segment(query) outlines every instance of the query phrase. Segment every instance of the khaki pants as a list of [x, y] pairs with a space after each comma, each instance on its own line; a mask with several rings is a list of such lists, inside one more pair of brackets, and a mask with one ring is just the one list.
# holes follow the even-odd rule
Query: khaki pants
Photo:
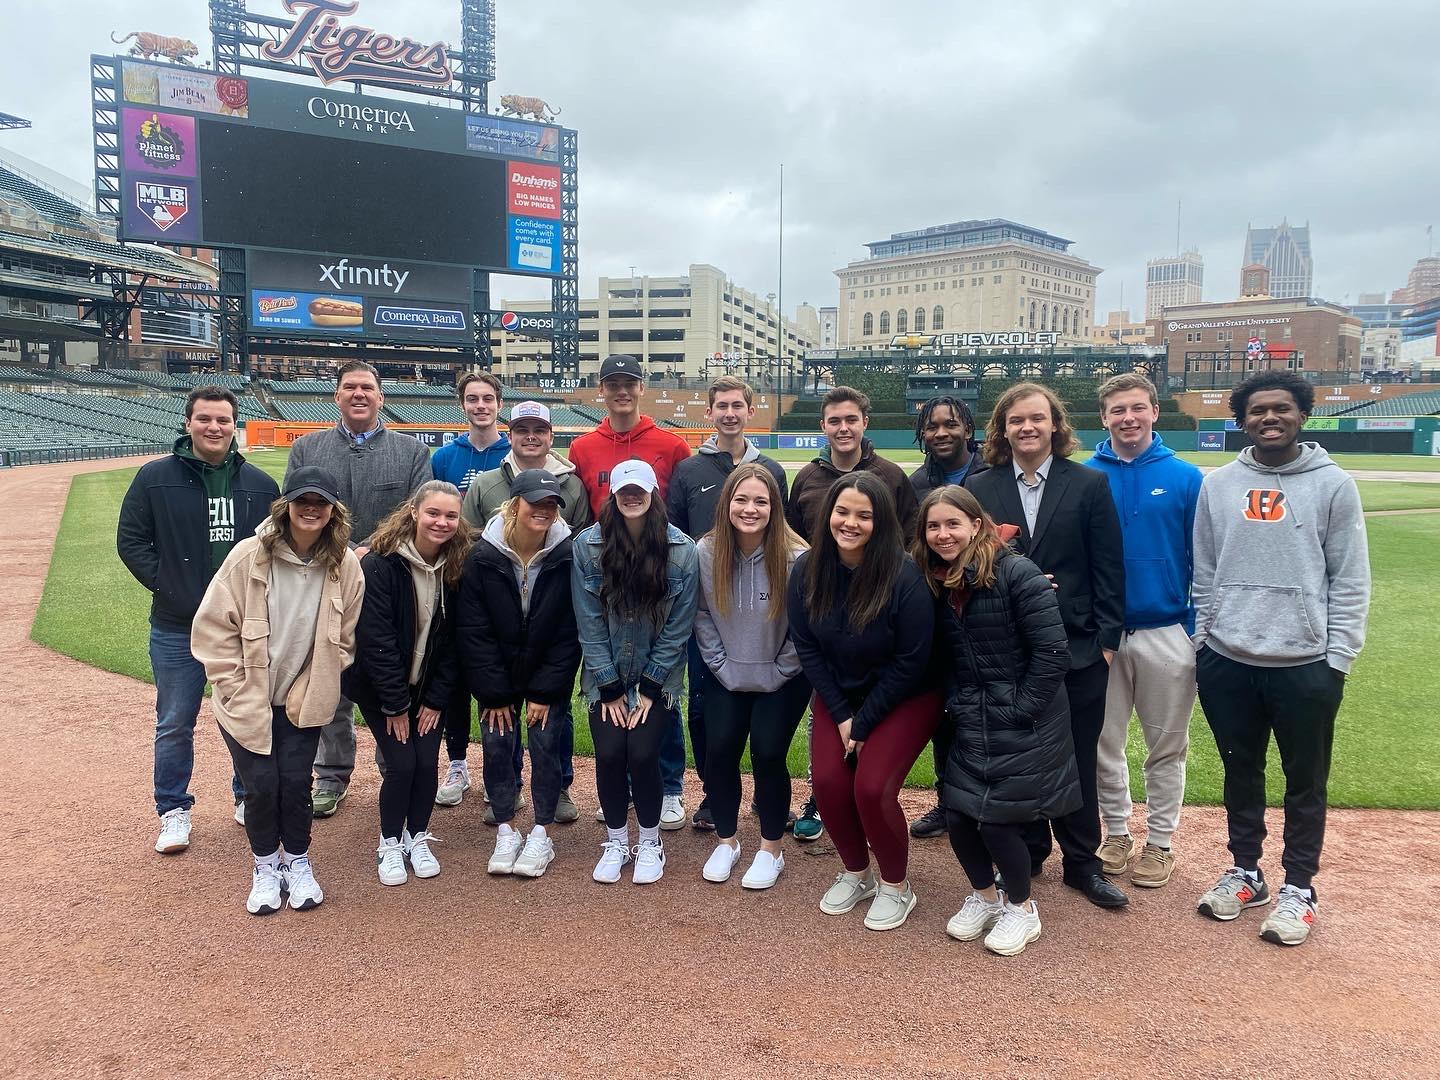
[[1126, 632], [1110, 666], [1104, 725], [1098, 748], [1097, 782], [1099, 807], [1107, 835], [1126, 835], [1132, 808], [1125, 748], [1132, 712], [1138, 716], [1148, 752], [1144, 765], [1148, 842], [1167, 848], [1176, 829], [1184, 794], [1188, 730], [1196, 698], [1195, 653], [1189, 636], [1179, 625]]

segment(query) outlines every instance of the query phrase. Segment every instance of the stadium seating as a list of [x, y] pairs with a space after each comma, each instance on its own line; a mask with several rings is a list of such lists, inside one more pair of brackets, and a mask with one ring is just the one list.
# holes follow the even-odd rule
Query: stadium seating
[[1393, 397], [1388, 399], [1369, 403], [1346, 413], [1347, 418], [1414, 417], [1433, 415], [1440, 413], [1440, 391], [1426, 391]]
[[279, 415], [281, 419], [302, 422], [337, 423], [340, 418], [339, 407], [332, 401], [315, 401], [273, 400], [272, 407]]
[[463, 425], [467, 423], [465, 416], [457, 405], [421, 404], [395, 404], [387, 400], [384, 411], [393, 421], [401, 423], [442, 425], [448, 426]]

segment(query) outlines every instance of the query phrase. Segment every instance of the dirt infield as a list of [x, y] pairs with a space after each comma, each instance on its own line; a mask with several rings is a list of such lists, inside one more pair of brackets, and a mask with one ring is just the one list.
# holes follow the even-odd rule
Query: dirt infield
[[[1310, 1077], [1435, 1076], [1440, 1055], [1440, 1005], [1429, 916], [1440, 886], [1440, 814], [1334, 811], [1319, 888], [1320, 923], [1310, 944], [1288, 951], [1257, 939], [1258, 913], [1226, 926], [1198, 918], [1193, 901], [1226, 862], [1218, 811], [1188, 808], [1182, 820], [1176, 880], [1154, 894], [1134, 889], [1128, 912], [1102, 912], [1060, 885], [1053, 864], [1035, 886], [1046, 933], [1022, 957], [1004, 960], [947, 939], [942, 928], [963, 897], [962, 878], [944, 840], [916, 843], [910, 871], [920, 902], [906, 927], [883, 935], [863, 930], [860, 913], [829, 919], [815, 905], [838, 865], [832, 853], [787, 843], [788, 868], [775, 890], [754, 895], [699, 879], [709, 841], [689, 831], [667, 835], [667, 876], [653, 887], [597, 886], [588, 878], [604, 831], [588, 817], [557, 830], [557, 862], [538, 882], [486, 877], [490, 838], [478, 797], [435, 816], [441, 877], [387, 890], [374, 877], [377, 777], [363, 732], [356, 781], [336, 818], [316, 823], [312, 853], [328, 898], [319, 910], [256, 919], [243, 911], [250, 855], [230, 815], [227, 756], [207, 711], [198, 728], [193, 847], [179, 857], [156, 856], [150, 784], [153, 689], [48, 652], [27, 640], [71, 474], [124, 465], [116, 461], [0, 472], [0, 726], [5, 746], [0, 802], [8, 812], [0, 865], [0, 1077], [156, 1077], [809, 1076], [1208, 1076], [1289, 1073]], [[577, 760], [576, 801], [595, 806], [590, 763]], [[758, 831], [750, 819], [741, 828], [748, 855]], [[923, 809], [927, 794], [910, 792], [907, 807]]]

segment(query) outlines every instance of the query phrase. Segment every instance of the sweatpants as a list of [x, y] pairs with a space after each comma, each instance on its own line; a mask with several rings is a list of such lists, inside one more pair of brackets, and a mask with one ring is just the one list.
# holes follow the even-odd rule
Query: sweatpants
[[1258, 869], [1265, 837], [1265, 767], [1270, 734], [1274, 734], [1285, 779], [1282, 867], [1288, 884], [1308, 889], [1319, 868], [1327, 811], [1327, 791], [1336, 716], [1343, 697], [1344, 676], [1323, 660], [1295, 667], [1256, 667], [1231, 660], [1206, 647], [1197, 654], [1197, 675], [1200, 701], [1215, 738], [1224, 769], [1224, 795], [1231, 852], [1238, 867]]
[[1097, 754], [1097, 797], [1106, 835], [1127, 835], [1132, 811], [1126, 745], [1132, 710], [1139, 720], [1148, 751], [1144, 765], [1148, 842], [1167, 849], [1176, 830], [1184, 795], [1189, 726], [1195, 702], [1195, 652], [1190, 638], [1182, 626], [1178, 625], [1125, 632], [1110, 667], [1105, 702], [1105, 716]]
[[353, 718], [354, 704], [342, 696], [338, 703], [333, 719], [321, 729], [313, 764], [316, 790], [343, 791], [348, 787], [354, 769], [356, 756], [356, 738]]
[[548, 827], [554, 823], [556, 807], [562, 785], [563, 759], [568, 740], [568, 705], [552, 705], [544, 726], [537, 724], [526, 727], [524, 704], [518, 701], [512, 706], [515, 723], [505, 732], [481, 723], [484, 783], [497, 824], [508, 824], [515, 817], [517, 797], [521, 784], [521, 774], [513, 763], [515, 756], [524, 756], [520, 728], [526, 728], [524, 741], [528, 742], [532, 766], [532, 798], [535, 824]]
[[592, 703], [589, 708], [589, 723], [596, 756], [596, 779], [598, 795], [609, 829], [625, 828], [628, 818], [629, 799], [633, 796], [637, 821], [641, 828], [658, 828], [663, 795], [660, 762], [660, 745], [671, 725], [678, 722], [678, 707], [668, 706], [663, 699], [654, 702], [645, 721], [633, 729], [617, 726], [601, 718], [600, 702]]
[[381, 837], [398, 839], [405, 828], [414, 836], [426, 830], [433, 810], [438, 783], [437, 773], [439, 752], [444, 730], [444, 717], [425, 735], [419, 735], [416, 719], [420, 707], [417, 703], [411, 708], [409, 736], [404, 744], [388, 732], [384, 714], [361, 710], [367, 725], [373, 734], [384, 764], [379, 799]]
[[1096, 852], [1101, 842], [1096, 782], [1097, 776], [1097, 746], [1104, 723], [1108, 667], [1103, 658], [1090, 666], [1070, 671], [1065, 679], [1070, 708], [1070, 723], [1083, 801], [1081, 807], [1072, 813], [1047, 821], [1043, 819], [1026, 826], [1026, 834], [1033, 867], [1038, 869], [1052, 851], [1051, 831], [1062, 852], [1063, 878], [1067, 883], [1082, 885], [1091, 876], [1101, 873], [1101, 864]]
[[711, 676], [705, 694], [707, 757], [704, 779], [706, 800], [714, 817], [717, 836], [725, 838], [736, 836], [741, 795], [740, 762], [748, 738], [754, 782], [754, 803], [760, 818], [762, 838], [777, 842], [784, 834], [792, 790], [787, 760], [788, 750], [811, 693], [808, 681], [800, 674], [772, 693], [731, 692]]
[[1006, 898], [1015, 905], [1023, 905], [1030, 897], [1030, 860], [1023, 823], [1000, 823], [980, 822], [962, 813], [947, 808], [946, 821], [951, 846], [973, 889], [979, 891], [995, 885], [997, 868], [1006, 885]]
[[943, 707], [940, 695], [932, 691], [904, 700], [871, 730], [853, 767], [846, 762], [846, 752], [837, 727], [819, 694], [813, 696], [812, 767], [814, 793], [821, 817], [848, 872], [862, 873], [869, 865], [872, 850], [883, 881], [896, 885], [907, 878], [909, 827], [898, 800], [898, 792], [909, 771], [931, 737]]
[[313, 818], [311, 804], [311, 769], [320, 735], [321, 728], [300, 728], [291, 723], [283, 707], [272, 707], [271, 753], [264, 755], [255, 753], [243, 747], [222, 726], [221, 734], [230, 753], [236, 774], [244, 785], [245, 830], [253, 854], [262, 857], [273, 855], [282, 846], [287, 854], [303, 854], [309, 851]]

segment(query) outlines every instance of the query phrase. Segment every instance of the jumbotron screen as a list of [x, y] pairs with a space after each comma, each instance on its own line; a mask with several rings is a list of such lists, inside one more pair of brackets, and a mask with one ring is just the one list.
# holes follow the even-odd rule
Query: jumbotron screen
[[121, 238], [182, 246], [264, 248], [377, 260], [401, 259], [520, 274], [557, 275], [560, 271], [560, 207], [559, 128], [420, 104], [373, 94], [345, 93], [310, 84], [232, 76], [118, 57]]

